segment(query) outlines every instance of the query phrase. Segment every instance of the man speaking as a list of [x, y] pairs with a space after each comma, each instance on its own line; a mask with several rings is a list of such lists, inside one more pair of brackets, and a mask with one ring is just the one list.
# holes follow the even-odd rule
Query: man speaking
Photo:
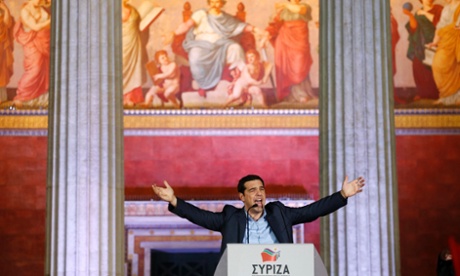
[[174, 189], [164, 180], [165, 187], [158, 187], [156, 184], [152, 185], [153, 191], [163, 200], [169, 202], [169, 211], [193, 223], [210, 230], [222, 233], [221, 255], [224, 251], [228, 243], [271, 244], [280, 243], [293, 243], [292, 225], [311, 222], [322, 216], [332, 213], [347, 204], [348, 198], [362, 192], [365, 182], [364, 178], [360, 177], [348, 183], [348, 176], [344, 179], [341, 190], [310, 204], [297, 208], [291, 208], [278, 201], [266, 203], [265, 183], [259, 175], [247, 175], [240, 179], [237, 188], [240, 200], [244, 203], [244, 208], [238, 208], [226, 204], [221, 212], [213, 212], [200, 209], [175, 196]]

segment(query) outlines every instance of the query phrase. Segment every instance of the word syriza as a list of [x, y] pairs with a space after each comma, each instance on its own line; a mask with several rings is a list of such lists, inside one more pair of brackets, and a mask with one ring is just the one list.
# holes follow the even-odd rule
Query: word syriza
[[252, 266], [253, 268], [252, 275], [290, 275], [289, 269], [287, 265], [285, 264], [253, 264]]

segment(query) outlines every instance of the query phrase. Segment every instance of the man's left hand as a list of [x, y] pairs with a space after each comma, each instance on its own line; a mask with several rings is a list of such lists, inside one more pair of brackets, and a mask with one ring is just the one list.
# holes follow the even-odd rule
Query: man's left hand
[[365, 185], [365, 179], [361, 176], [354, 180], [350, 182], [348, 182], [348, 176], [346, 176], [343, 182], [341, 193], [344, 198], [347, 198], [355, 195], [358, 193], [362, 192]]

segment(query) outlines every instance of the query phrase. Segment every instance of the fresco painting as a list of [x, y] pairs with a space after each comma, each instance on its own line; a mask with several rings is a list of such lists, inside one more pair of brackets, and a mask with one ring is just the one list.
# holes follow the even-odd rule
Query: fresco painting
[[[155, 109], [162, 108], [294, 108], [315, 108], [318, 104], [318, 2], [312, 3], [301, 1], [238, 1], [206, 0], [162, 2], [158, 4], [146, 0], [142, 1], [124, 1], [124, 5], [134, 12], [148, 14], [144, 12], [147, 3], [153, 4], [157, 9], [161, 9], [149, 24], [148, 33], [139, 36], [147, 36], [145, 47], [149, 61], [143, 66], [148, 74], [147, 82], [138, 81], [138, 96], [125, 94], [124, 107], [129, 108]], [[156, 56], [160, 51], [165, 54], [162, 62]], [[131, 78], [131, 74], [124, 74], [124, 79]], [[314, 36], [313, 46], [310, 40]], [[140, 21], [146, 20], [140, 16]]]
[[394, 73], [395, 95], [395, 108], [458, 108], [460, 104], [460, 72], [458, 68], [460, 64], [460, 24], [458, 20], [460, 9], [460, 0], [449, 0], [441, 1], [425, 0], [415, 1], [391, 0], [392, 16], [397, 21], [392, 23], [394, 57], [395, 63]]
[[[0, 102], [14, 108], [31, 107], [47, 108], [48, 104], [50, 48], [50, 35], [51, 17], [50, 2], [41, 0], [30, 0], [24, 2], [20, 5], [12, 1], [0, 1], [0, 46], [1, 50], [0, 71]], [[18, 48], [21, 52], [21, 56], [17, 59], [15, 54]], [[14, 92], [10, 97], [8, 91], [9, 90]], [[21, 67], [17, 68], [20, 63]], [[9, 89], [12, 85], [13, 89]]]
[[[122, 9], [123, 55], [123, 104], [125, 109], [227, 109], [244, 108], [267, 109], [317, 109], [319, 84], [319, 0], [268, 0], [264, 1], [202, 0], [177, 1], [121, 0]], [[391, 0], [391, 34], [392, 38], [394, 99], [396, 108], [457, 108], [460, 103], [460, 0]], [[51, 4], [50, 0], [0, 1], [0, 109], [42, 109], [48, 106]]]

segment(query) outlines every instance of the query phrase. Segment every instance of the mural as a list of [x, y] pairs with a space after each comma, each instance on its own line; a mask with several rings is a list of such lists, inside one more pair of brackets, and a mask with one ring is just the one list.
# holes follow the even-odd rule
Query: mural
[[[143, 20], [150, 26], [140, 36], [147, 36], [145, 47], [149, 61], [138, 69], [146, 68], [148, 78], [145, 83], [137, 76], [137, 92], [129, 88], [124, 91], [124, 108], [156, 109], [161, 108], [300, 108], [316, 108], [318, 104], [318, 1], [258, 1], [232, 1], [210, 0], [172, 1], [155, 4], [147, 0], [139, 1], [124, 1], [125, 8], [141, 15], [136, 25]], [[123, 42], [127, 53], [135, 53], [129, 47], [134, 41], [131, 37], [129, 42]], [[124, 79], [132, 79], [133, 75], [125, 66]], [[126, 58], [125, 64], [135, 65], [134, 59]], [[138, 43], [142, 45], [142, 39], [137, 39]]]
[[[48, 103], [49, 71], [50, 49], [50, 2], [39, 0], [30, 0], [17, 7], [11, 0], [8, 6], [5, 1], [0, 1], [0, 46], [1, 50], [0, 71], [0, 102], [4, 102], [8, 100], [8, 87], [13, 77], [19, 77], [15, 84], [14, 95], [11, 99], [15, 107], [32, 106], [37, 106], [46, 107]], [[19, 74], [15, 75], [16, 70], [15, 65], [16, 59], [12, 52], [21, 47], [22, 57], [22, 66], [19, 71]]]
[[[319, 60], [319, 0], [273, 0], [259, 1], [237, 0], [195, 0], [183, 1], [119, 0], [122, 7], [123, 57], [123, 102], [125, 109], [171, 109], [214, 108], [219, 109], [240, 108], [275, 109], [293, 108], [312, 109], [318, 108]], [[394, 98], [396, 108], [436, 108], [460, 106], [460, 0], [390, 0], [393, 60]], [[50, 0], [0, 1], [0, 109], [48, 108], [50, 23]]]
[[392, 12], [392, 23], [393, 47], [395, 60], [394, 77], [396, 107], [460, 107], [460, 24], [459, 20], [460, 10], [460, 0], [447, 0], [443, 1], [425, 0], [416, 1], [398, 0], [391, 0]]

